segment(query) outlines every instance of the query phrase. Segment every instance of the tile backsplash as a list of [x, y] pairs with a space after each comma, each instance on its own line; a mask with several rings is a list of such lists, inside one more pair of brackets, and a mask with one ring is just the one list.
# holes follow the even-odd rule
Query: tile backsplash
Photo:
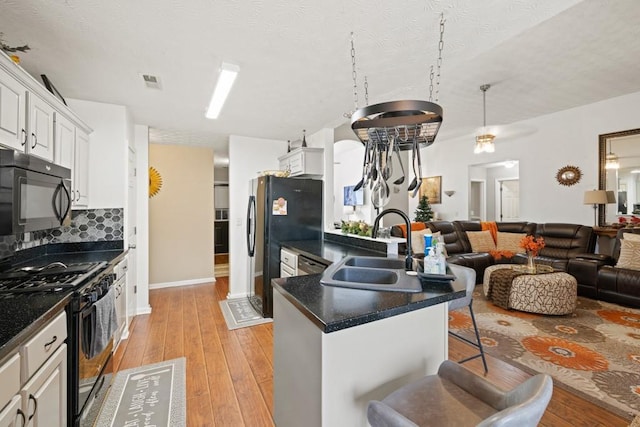
[[15, 252], [51, 243], [84, 242], [95, 241], [124, 240], [124, 209], [120, 208], [105, 209], [73, 210], [72, 214], [71, 225], [47, 230], [23, 233], [16, 235], [0, 236], [0, 259], [13, 255]]

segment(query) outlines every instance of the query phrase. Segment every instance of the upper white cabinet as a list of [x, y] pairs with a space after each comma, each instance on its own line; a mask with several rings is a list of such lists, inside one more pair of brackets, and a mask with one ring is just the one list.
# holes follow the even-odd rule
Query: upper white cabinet
[[0, 144], [21, 151], [25, 150], [27, 138], [26, 123], [26, 90], [24, 86], [0, 67]]
[[54, 119], [55, 109], [34, 93], [29, 93], [28, 98], [29, 111], [28, 124], [27, 152], [38, 156], [52, 162], [54, 161]]
[[279, 157], [279, 170], [287, 170], [290, 172], [290, 176], [310, 176], [321, 177], [323, 174], [323, 149], [321, 148], [299, 147], [284, 155]]
[[68, 168], [72, 170], [72, 190], [71, 198], [73, 207], [88, 207], [88, 185], [89, 137], [81, 128], [77, 127], [69, 120], [60, 114], [56, 114], [55, 127], [55, 163]]
[[73, 169], [73, 186], [75, 191], [74, 202], [73, 201], [74, 206], [83, 207], [87, 207], [89, 200], [89, 136], [82, 129], [78, 128], [76, 130], [75, 147], [75, 161]]
[[[76, 140], [81, 132], [83, 140], [83, 157], [88, 161], [88, 147], [84, 143], [88, 141], [88, 134], [92, 131], [80, 118], [41, 84], [19, 66], [12, 62], [5, 54], [0, 52], [0, 145], [35, 155], [49, 161], [58, 163], [73, 170], [77, 168], [78, 157]], [[87, 206], [87, 180], [73, 185], [78, 192], [75, 196], [80, 204], [74, 202], [74, 206]], [[88, 170], [88, 165], [82, 164], [83, 171]], [[74, 171], [73, 182], [77, 178]]]

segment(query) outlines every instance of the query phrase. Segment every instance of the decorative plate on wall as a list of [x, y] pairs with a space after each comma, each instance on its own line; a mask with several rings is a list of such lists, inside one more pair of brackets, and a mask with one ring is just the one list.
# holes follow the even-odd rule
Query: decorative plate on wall
[[153, 167], [149, 167], [149, 197], [155, 196], [160, 190], [162, 186], [162, 178], [158, 171]]
[[560, 168], [557, 173], [556, 176], [557, 181], [562, 185], [571, 186], [579, 182], [582, 174], [580, 168], [576, 166], [567, 165], [567, 166]]

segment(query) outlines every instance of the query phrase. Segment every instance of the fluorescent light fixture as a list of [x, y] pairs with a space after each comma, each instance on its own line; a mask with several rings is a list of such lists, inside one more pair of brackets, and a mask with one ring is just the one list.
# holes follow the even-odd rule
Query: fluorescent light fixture
[[217, 119], [228, 96], [239, 71], [239, 67], [236, 65], [228, 63], [222, 63], [217, 83], [205, 118], [212, 119]]
[[633, 174], [640, 174], [640, 169], [633, 169], [635, 170], [631, 170], [630, 173]]

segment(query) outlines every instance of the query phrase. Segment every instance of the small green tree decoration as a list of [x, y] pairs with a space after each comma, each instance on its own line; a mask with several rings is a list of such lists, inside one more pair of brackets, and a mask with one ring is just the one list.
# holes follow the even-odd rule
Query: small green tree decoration
[[415, 212], [415, 217], [414, 222], [426, 222], [430, 221], [433, 217], [433, 211], [426, 195], [423, 195], [420, 199], [418, 206]]

